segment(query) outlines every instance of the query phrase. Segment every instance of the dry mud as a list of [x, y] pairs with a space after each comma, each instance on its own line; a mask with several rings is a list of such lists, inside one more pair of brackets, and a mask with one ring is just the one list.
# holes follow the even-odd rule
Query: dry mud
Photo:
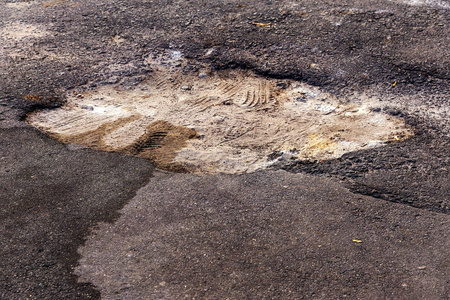
[[120, 84], [106, 85], [90, 91], [69, 94], [67, 104], [60, 109], [35, 112], [28, 117], [28, 122], [63, 142], [83, 145], [100, 150], [126, 153], [149, 159], [162, 169], [202, 174], [207, 173], [245, 173], [266, 167], [281, 159], [321, 160], [339, 157], [347, 152], [370, 148], [410, 137], [413, 133], [400, 118], [385, 114], [379, 108], [379, 103], [366, 99], [341, 99], [320, 89], [298, 81], [269, 79], [258, 76], [249, 71], [240, 69], [215, 71], [205, 68], [192, 70], [187, 60], [183, 59], [181, 53], [174, 51], [167, 59], [160, 58], [148, 60], [154, 70], [148, 79], [131, 87]]

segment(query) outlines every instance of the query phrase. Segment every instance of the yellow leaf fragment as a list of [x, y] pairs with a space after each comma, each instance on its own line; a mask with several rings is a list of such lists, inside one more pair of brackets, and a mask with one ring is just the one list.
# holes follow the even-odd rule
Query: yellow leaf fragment
[[353, 242], [358, 243], [362, 243], [362, 240], [352, 239]]
[[117, 44], [118, 45], [119, 45], [125, 41], [125, 39], [116, 34], [114, 37], [112, 37], [113, 42]]
[[259, 27], [264, 27], [269, 28], [271, 27], [271, 23], [264, 23], [252, 22], [252, 25], [255, 25]]

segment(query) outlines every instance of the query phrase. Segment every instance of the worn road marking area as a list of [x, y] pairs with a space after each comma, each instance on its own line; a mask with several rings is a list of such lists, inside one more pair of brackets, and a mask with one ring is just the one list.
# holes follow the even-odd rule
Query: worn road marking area
[[31, 124], [64, 142], [84, 145], [99, 150], [122, 152], [150, 159], [162, 168], [184, 172], [201, 173], [243, 173], [266, 167], [276, 160], [286, 155], [300, 159], [315, 160], [335, 158], [347, 152], [363, 149], [406, 138], [412, 135], [403, 120], [383, 113], [375, 109], [377, 103], [363, 103], [357, 99], [343, 101], [320, 89], [300, 82], [285, 80], [265, 79], [245, 70], [230, 70], [214, 72], [209, 70], [183, 71], [184, 60], [176, 58], [165, 62], [154, 62], [153, 73], [149, 79], [131, 88], [125, 88], [119, 85], [108, 85], [86, 93], [69, 95], [69, 102], [61, 109], [41, 111], [31, 114], [28, 119]]

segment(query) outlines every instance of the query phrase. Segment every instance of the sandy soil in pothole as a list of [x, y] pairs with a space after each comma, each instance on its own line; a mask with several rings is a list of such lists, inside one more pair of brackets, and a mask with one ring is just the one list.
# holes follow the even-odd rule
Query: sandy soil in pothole
[[83, 94], [70, 94], [68, 103], [60, 109], [36, 112], [29, 116], [28, 122], [64, 142], [84, 145], [99, 150], [123, 152], [152, 160], [161, 168], [183, 172], [202, 173], [243, 173], [266, 167], [277, 160], [294, 158], [308, 160], [319, 160], [339, 157], [347, 152], [381, 145], [386, 142], [404, 139], [412, 135], [412, 131], [406, 127], [403, 120], [383, 113], [377, 109], [377, 102], [343, 101], [320, 89], [297, 81], [268, 79], [257, 76], [249, 71], [239, 70], [229, 70], [214, 72], [207, 70], [186, 71], [186, 62], [175, 52], [171, 59], [152, 61], [154, 70], [149, 79], [131, 88], [125, 88], [120, 85], [108, 85]]

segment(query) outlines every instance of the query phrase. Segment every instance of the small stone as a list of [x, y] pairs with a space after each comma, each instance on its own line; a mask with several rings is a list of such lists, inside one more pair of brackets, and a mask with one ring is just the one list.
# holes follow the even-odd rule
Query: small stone
[[197, 76], [200, 78], [203, 78], [207, 76], [207, 74], [205, 73], [201, 73]]
[[284, 153], [283, 153], [279, 160], [292, 160], [294, 157], [292, 153], [288, 152]]
[[[175, 59], [180, 59], [182, 56], [181, 52], [179, 51], [172, 51], [171, 56], [172, 59], [177, 60]], [[172, 45], [171, 45], [172, 47], [174, 46]], [[169, 48], [171, 48], [170, 45]]]
[[185, 85], [180, 88], [183, 90], [191, 90], [191, 87], [189, 85]]
[[275, 84], [277, 85], [276, 86], [282, 89], [286, 89], [288, 85], [286, 84], [288, 83], [283, 82], [279, 82]]
[[117, 76], [113, 76], [111, 77], [110, 77], [101, 82], [101, 84], [115, 84], [119, 82], [120, 80], [121, 79]]

